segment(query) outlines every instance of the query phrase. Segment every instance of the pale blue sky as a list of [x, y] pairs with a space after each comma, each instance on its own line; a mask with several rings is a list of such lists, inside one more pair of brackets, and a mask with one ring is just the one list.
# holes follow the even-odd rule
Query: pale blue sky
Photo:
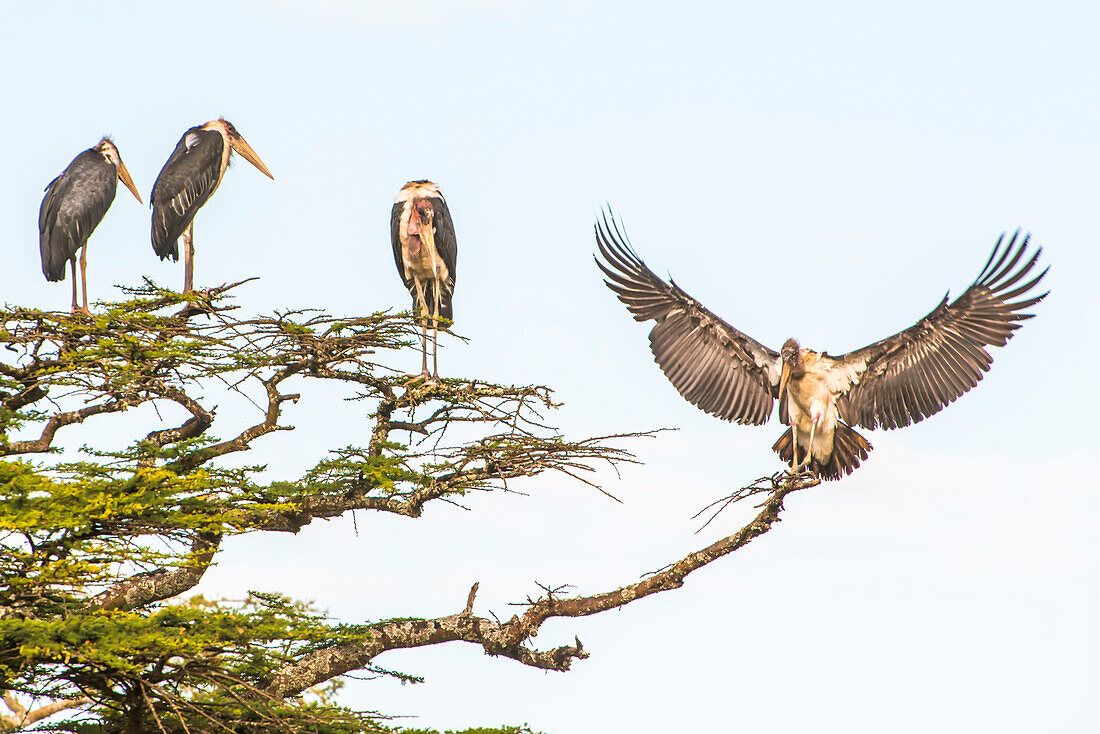
[[[262, 275], [239, 296], [247, 309], [303, 305], [349, 314], [408, 304], [389, 251], [388, 220], [393, 195], [407, 179], [432, 178], [448, 197], [461, 246], [454, 314], [468, 345], [444, 341], [443, 374], [553, 386], [565, 404], [554, 420], [570, 437], [671, 425], [682, 429], [632, 446], [646, 465], [602, 476], [624, 506], [559, 477], [515, 487], [531, 494], [472, 497], [471, 512], [440, 506], [418, 521], [359, 514], [357, 537], [349, 521], [319, 523], [296, 536], [234, 541], [202, 589], [233, 596], [253, 587], [312, 598], [345, 621], [457, 612], [473, 580], [482, 582], [477, 611], [504, 616], [542, 581], [594, 592], [629, 582], [734, 528], [736, 512], [696, 536], [690, 516], [713, 498], [781, 466], [769, 449], [781, 428], [724, 425], [683, 402], [651, 361], [644, 328], [606, 291], [592, 262], [592, 221], [610, 201], [646, 261], [739, 328], [776, 348], [790, 335], [812, 347], [840, 353], [893, 333], [972, 282], [999, 233], [1021, 226], [1043, 245], [1051, 292], [980, 386], [941, 414], [906, 431], [868, 433], [876, 449], [855, 476], [790, 498], [784, 522], [752, 546], [691, 577], [684, 588], [596, 618], [549, 623], [537, 642], [546, 648], [580, 637], [593, 656], [566, 675], [541, 673], [458, 644], [382, 656], [379, 664], [428, 677], [425, 686], [350, 681], [347, 704], [420, 717], [409, 723], [442, 727], [525, 721], [546, 732], [663, 731], [736, 727], [758, 732], [1080, 732], [1100, 730], [1100, 503], [1091, 430], [1100, 401], [1078, 368], [1094, 361], [1100, 216], [1100, 12], [1093, 3], [924, 3], [902, 10], [880, 3], [590, 3], [241, 0], [179, 3], [11, 3], [0, 33], [6, 171], [0, 179], [0, 300], [66, 309], [69, 284], [47, 284], [40, 274], [35, 226], [43, 188], [79, 152], [110, 132], [144, 197], [184, 129], [223, 114], [235, 124], [276, 176], [273, 183], [240, 160], [196, 222], [198, 286]], [[148, 241], [149, 213], [123, 191], [90, 242], [92, 299], [145, 274], [178, 288], [182, 268], [155, 260]], [[323, 450], [361, 437], [365, 408], [322, 392], [289, 414], [299, 430], [262, 440], [273, 474], [298, 472]], [[226, 405], [218, 415], [253, 421], [249, 405]]]

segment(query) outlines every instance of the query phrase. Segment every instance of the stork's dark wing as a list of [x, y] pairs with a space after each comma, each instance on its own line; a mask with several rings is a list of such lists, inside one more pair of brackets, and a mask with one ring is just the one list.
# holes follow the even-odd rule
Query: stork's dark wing
[[224, 142], [220, 132], [195, 127], [188, 130], [181, 139], [158, 176], [151, 195], [151, 204], [153, 208], [151, 234], [153, 249], [160, 258], [178, 259], [177, 241], [192, 221], [198, 209], [205, 203], [219, 183]]
[[597, 246], [606, 264], [597, 257], [596, 262], [607, 278], [605, 283], [627, 307], [637, 321], [656, 320], [648, 338], [655, 360], [681, 395], [702, 410], [725, 420], [746, 424], [763, 424], [769, 418], [779, 379], [780, 363], [778, 354], [727, 324], [675, 285], [664, 282], [651, 271], [632, 249], [614, 219], [606, 217], [595, 226]]
[[105, 215], [115, 196], [118, 178], [116, 169], [97, 150], [89, 149], [78, 155], [63, 172], [46, 187], [39, 218], [40, 250], [43, 273], [49, 281], [64, 280], [66, 264], [84, 244]]
[[413, 284], [411, 278], [406, 275], [402, 254], [402, 247], [400, 239], [400, 231], [401, 223], [404, 207], [410, 204], [406, 201], [398, 201], [393, 206], [391, 214], [391, 242], [397, 270], [406, 288], [411, 289]]
[[431, 197], [433, 209], [435, 213], [434, 222], [435, 229], [434, 238], [436, 249], [447, 268], [449, 275], [447, 290], [452, 293], [455, 285], [457, 258], [457, 241], [453, 222], [446, 201], [441, 198]]
[[858, 376], [849, 392], [837, 403], [841, 416], [846, 422], [873, 429], [879, 426], [889, 429], [907, 426], [936, 413], [977, 384], [992, 362], [985, 346], [1003, 346], [1022, 322], [1034, 315], [1020, 312], [1041, 300], [1047, 293], [1016, 300], [1028, 293], [1042, 280], [1048, 269], [1018, 286], [1034, 269], [1042, 250], [1038, 249], [1028, 258], [1029, 235], [1021, 238], [1017, 231], [1006, 244], [1003, 234], [977, 280], [949, 306], [947, 295], [934, 310], [915, 325], [893, 336], [835, 359], [845, 363]]

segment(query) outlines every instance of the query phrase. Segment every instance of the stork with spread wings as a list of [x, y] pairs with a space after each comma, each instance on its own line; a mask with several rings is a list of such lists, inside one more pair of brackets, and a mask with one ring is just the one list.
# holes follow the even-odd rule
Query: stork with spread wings
[[1029, 295], [1046, 274], [1047, 268], [1028, 280], [1043, 249], [1028, 253], [1029, 236], [1002, 235], [976, 281], [950, 304], [946, 296], [928, 315], [904, 331], [839, 357], [804, 348], [792, 337], [776, 352], [723, 321], [677, 286], [656, 276], [636, 254], [613, 217], [606, 216], [594, 227], [601, 260], [596, 258], [608, 285], [638, 321], [655, 320], [648, 339], [656, 361], [678, 392], [691, 403], [722, 420], [761, 426], [770, 416], [774, 399], [779, 398], [780, 420], [790, 427], [772, 447], [794, 472], [808, 469], [828, 480], [852, 473], [868, 455], [872, 445], [851, 427], [898, 429], [933, 415], [975, 386], [993, 361], [986, 346], [1004, 346], [1017, 328], [1034, 314], [1021, 313], [1044, 298], [1046, 294]]

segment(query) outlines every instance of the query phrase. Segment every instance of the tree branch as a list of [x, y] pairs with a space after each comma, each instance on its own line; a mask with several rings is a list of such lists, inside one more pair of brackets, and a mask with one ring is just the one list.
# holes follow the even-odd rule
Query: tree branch
[[386, 651], [457, 641], [480, 644], [487, 654], [509, 657], [525, 665], [550, 670], [567, 671], [573, 660], [589, 657], [580, 642], [544, 651], [530, 649], [522, 643], [537, 634], [543, 622], [552, 617], [577, 617], [595, 614], [625, 605], [650, 595], [680, 587], [691, 572], [739, 549], [770, 530], [779, 519], [785, 497], [793, 492], [820, 484], [820, 479], [808, 475], [785, 476], [772, 476], [770, 494], [753, 520], [736, 532], [684, 557], [664, 569], [636, 583], [595, 595], [558, 599], [551, 593], [532, 603], [524, 613], [503, 623], [472, 615], [472, 608], [477, 585], [472, 588], [465, 609], [457, 614], [429, 620], [394, 620], [369, 626], [371, 637], [367, 642], [347, 644], [316, 651], [286, 666], [275, 675], [263, 690], [266, 695], [279, 698], [295, 695], [330, 678], [364, 667], [375, 657]]
[[135, 574], [92, 598], [90, 602], [90, 607], [106, 610], [131, 609], [176, 596], [196, 586], [207, 571], [220, 545], [222, 537], [221, 533], [198, 533], [192, 543], [188, 565], [170, 570], [161, 568], [154, 571]]
[[88, 418], [97, 415], [122, 411], [128, 407], [128, 402], [124, 399], [116, 399], [109, 402], [91, 405], [81, 409], [56, 414], [50, 417], [45, 425], [39, 438], [32, 440], [15, 441], [5, 445], [0, 444], [0, 456], [4, 456], [31, 453], [38, 453], [48, 451], [58, 430], [66, 426], [82, 422]]
[[81, 706], [91, 702], [91, 698], [83, 697], [60, 699], [34, 709], [29, 709], [21, 704], [11, 691], [4, 691], [3, 700], [12, 713], [0, 716], [0, 729], [11, 731], [26, 727], [61, 711]]
[[190, 471], [220, 456], [249, 449], [251, 441], [264, 435], [281, 430], [293, 430], [293, 426], [280, 426], [278, 422], [281, 415], [281, 405], [287, 401], [296, 401], [301, 397], [297, 394], [281, 394], [278, 390], [278, 385], [288, 377], [300, 371], [301, 367], [296, 365], [284, 369], [272, 377], [262, 380], [268, 400], [264, 420], [240, 432], [236, 437], [196, 451], [171, 464], [167, 468], [178, 473]]
[[525, 436], [494, 436], [474, 444], [476, 450], [451, 461], [453, 465], [476, 464], [425, 478], [425, 484], [412, 490], [381, 495], [368, 493], [378, 488], [372, 481], [349, 480], [328, 491], [308, 494], [297, 500], [294, 511], [258, 511], [249, 521], [261, 530], [296, 533], [315, 519], [335, 517], [353, 510], [372, 510], [419, 518], [428, 502], [461, 492], [504, 484], [507, 480], [536, 475], [546, 471], [560, 471], [603, 492], [598, 486], [577, 475], [577, 471], [591, 471], [590, 463], [604, 461], [612, 464], [636, 461], [629, 452], [609, 446], [607, 441], [653, 435], [649, 432], [595, 437], [577, 442], [567, 442], [557, 438], [541, 439]]
[[158, 382], [147, 386], [149, 392], [171, 400], [180, 405], [190, 412], [192, 417], [177, 427], [152, 431], [147, 434], [145, 440], [160, 447], [187, 439], [194, 438], [205, 432], [213, 424], [214, 414], [208, 411], [195, 400], [181, 390]]

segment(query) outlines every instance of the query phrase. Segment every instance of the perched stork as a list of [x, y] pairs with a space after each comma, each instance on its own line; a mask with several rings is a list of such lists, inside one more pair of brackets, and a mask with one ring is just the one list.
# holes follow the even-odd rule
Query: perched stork
[[[43, 272], [48, 281], [56, 282], [65, 279], [65, 263], [70, 262], [72, 274], [72, 311], [90, 315], [86, 282], [87, 239], [102, 220], [115, 197], [118, 179], [122, 182], [141, 203], [141, 198], [113, 142], [105, 136], [97, 145], [79, 154], [46, 188], [39, 215], [40, 249]], [[83, 306], [78, 308], [76, 273], [76, 253], [80, 251], [80, 266], [83, 295]]]
[[[391, 242], [398, 272], [413, 298], [413, 308], [422, 323], [422, 376], [438, 380], [437, 354], [439, 322], [441, 318], [453, 323], [452, 298], [455, 282], [457, 244], [454, 226], [445, 200], [435, 183], [425, 180], [406, 183], [397, 194], [391, 213]], [[433, 372], [429, 375], [427, 367], [427, 328], [430, 320], [433, 331]]]
[[724, 322], [678, 287], [657, 277], [634, 252], [613, 217], [596, 224], [596, 242], [605, 262], [596, 261], [607, 278], [606, 283], [638, 321], [656, 320], [649, 337], [655, 360], [684, 399], [718, 418], [744, 424], [763, 425], [769, 418], [774, 398], [779, 398], [780, 420], [790, 427], [772, 447], [794, 472], [807, 468], [827, 480], [850, 474], [868, 455], [872, 445], [850, 426], [892, 429], [910, 425], [936, 413], [975, 386], [993, 361], [984, 347], [1005, 345], [1022, 321], [1033, 315], [1020, 312], [1041, 300], [1046, 294], [1028, 295], [1047, 273], [1046, 269], [1021, 284], [1034, 269], [1042, 249], [1028, 255], [1029, 236], [1001, 237], [975, 282], [949, 305], [947, 296], [923, 319], [900, 333], [839, 357], [801, 347], [795, 339], [788, 339], [777, 353]]
[[192, 290], [194, 250], [193, 239], [193, 218], [218, 187], [229, 164], [231, 151], [236, 151], [269, 178], [274, 177], [259, 157], [230, 122], [221, 118], [192, 128], [185, 132], [159, 174], [151, 194], [152, 218], [151, 237], [153, 249], [162, 260], [169, 257], [176, 261], [179, 256], [177, 242], [180, 236], [184, 236], [184, 255], [185, 265], [184, 294]]

